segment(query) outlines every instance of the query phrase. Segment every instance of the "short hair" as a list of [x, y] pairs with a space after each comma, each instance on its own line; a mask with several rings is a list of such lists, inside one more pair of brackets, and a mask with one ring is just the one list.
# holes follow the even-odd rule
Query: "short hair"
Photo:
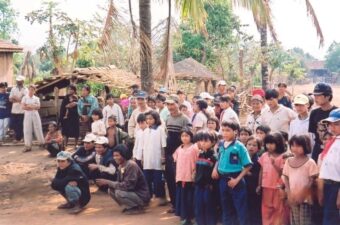
[[254, 136], [251, 136], [247, 139], [246, 144], [247, 145], [249, 141], [253, 141], [253, 139], [256, 143], [259, 150], [262, 148], [262, 141]]
[[106, 96], [106, 100], [110, 99], [114, 99], [113, 93], [112, 95], [111, 93]]
[[58, 125], [55, 121], [51, 121], [50, 123], [49, 121], [49, 125], [53, 125], [56, 129], [57, 131], [58, 129]]
[[243, 132], [247, 132], [249, 135], [250, 137], [252, 134], [252, 133], [251, 129], [245, 126], [242, 126], [239, 131], [239, 133]]
[[231, 100], [230, 96], [221, 96], [219, 100], [221, 101], [219, 102], [231, 102]]
[[269, 126], [265, 125], [261, 125], [257, 127], [256, 130], [257, 132], [259, 130], [265, 133], [266, 134], [270, 133], [271, 129]]
[[211, 141], [213, 144], [217, 142], [218, 140], [217, 134], [214, 132], [205, 131], [201, 132], [202, 134], [200, 136], [200, 141]]
[[281, 154], [285, 152], [286, 148], [284, 139], [281, 133], [279, 132], [274, 132], [276, 133], [271, 133], [267, 134], [265, 138], [264, 139], [264, 147], [267, 152], [267, 148], [266, 145], [269, 144], [275, 144], [276, 147], [275, 152], [279, 154]]
[[91, 90], [91, 87], [88, 85], [84, 85], [82, 89], [84, 89], [88, 91], [90, 94]]
[[35, 91], [36, 89], [36, 85], [32, 84], [30, 84], [29, 87], [30, 88], [34, 89]]
[[310, 136], [304, 135], [293, 135], [293, 137], [289, 140], [289, 144], [290, 148], [294, 145], [297, 145], [302, 147], [305, 155], [311, 153], [311, 141], [309, 137]]
[[195, 141], [194, 140], [194, 136], [192, 131], [190, 127], [185, 127], [181, 129], [180, 134], [181, 135], [184, 133], [188, 134], [190, 137], [191, 142]]
[[289, 138], [289, 134], [288, 133], [284, 131], [280, 131], [280, 132], [283, 137], [286, 143], [287, 141], [288, 143]]
[[184, 108], [188, 108], [187, 105], [183, 104], [182, 103], [179, 107], [179, 110], [182, 110]]
[[209, 118], [208, 118], [207, 122], [211, 121], [215, 122], [216, 126], [216, 131], [219, 131], [220, 129], [220, 121], [215, 117], [211, 117]]
[[153, 96], [148, 96], [147, 100], [148, 102], [151, 101], [155, 103], [156, 103], [156, 98]]
[[200, 99], [196, 101], [196, 103], [199, 109], [203, 111], [204, 110], [208, 108], [208, 105], [206, 101], [202, 99]]
[[271, 98], [278, 99], [279, 95], [278, 91], [275, 89], [268, 89], [267, 91], [266, 89], [265, 95], [265, 99], [268, 100], [273, 99]]
[[113, 121], [117, 122], [117, 116], [113, 115], [111, 115], [108, 117], [108, 121], [110, 119], [111, 120], [115, 120]]
[[309, 103], [308, 110], [310, 110], [314, 104], [314, 100], [312, 92], [311, 94], [304, 94], [308, 97]]
[[159, 126], [162, 124], [159, 113], [156, 111], [152, 110], [150, 111], [145, 113], [145, 116], [150, 116], [155, 120], [155, 124], [154, 125], [158, 127]]
[[234, 131], [237, 131], [238, 132], [240, 128], [239, 124], [237, 122], [231, 121], [223, 121], [221, 125], [221, 127], [226, 127], [230, 128]]
[[75, 92], [77, 92], [77, 88], [74, 84], [70, 84], [68, 87], [68, 89], [70, 89], [74, 91]]
[[279, 82], [281, 83], [278, 83], [278, 87], [282, 87], [287, 88], [287, 84], [283, 82]]
[[92, 111], [92, 115], [97, 115], [99, 118], [100, 119], [104, 118], [103, 117], [102, 110], [100, 109], [95, 109]]
[[146, 117], [144, 113], [140, 113], [137, 118], [137, 123], [145, 122], [146, 121]]
[[4, 82], [1, 82], [0, 84], [0, 88], [6, 88], [6, 86]]
[[160, 101], [164, 103], [166, 101], [166, 97], [160, 94], [159, 93], [156, 97], [156, 100]]
[[177, 95], [184, 94], [185, 94], [183, 91], [179, 90], [177, 91]]
[[196, 99], [197, 100], [202, 99], [201, 96], [197, 95], [195, 97], [194, 95], [192, 99]]

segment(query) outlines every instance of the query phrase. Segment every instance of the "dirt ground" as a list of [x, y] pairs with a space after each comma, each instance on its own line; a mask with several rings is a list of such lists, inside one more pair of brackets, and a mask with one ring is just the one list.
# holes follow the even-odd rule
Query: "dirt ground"
[[[85, 211], [78, 215], [70, 215], [63, 211], [55, 208], [65, 200], [50, 188], [50, 179], [54, 176], [56, 169], [56, 164], [55, 159], [48, 157], [47, 151], [39, 150], [36, 146], [31, 153], [22, 153], [22, 146], [8, 147], [2, 146], [0, 149], [0, 225], [19, 225], [23, 224], [36, 225], [75, 225], [99, 224], [106, 225], [130, 225], [134, 224], [145, 225], [168, 225], [179, 224], [179, 219], [172, 214], [166, 214], [167, 206], [163, 207], [157, 207], [153, 201], [145, 214], [139, 215], [121, 215], [121, 209], [105, 193], [93, 194], [92, 198]], [[91, 186], [91, 192], [96, 192], [96, 187]]]
[[[56, 170], [56, 164], [55, 159], [48, 157], [47, 151], [39, 150], [35, 147], [31, 153], [22, 153], [22, 146], [0, 146], [0, 225], [19, 225], [23, 224], [36, 225], [75, 225], [86, 225], [95, 223], [105, 225], [130, 225], [134, 224], [143, 225], [170, 225], [179, 224], [179, 219], [173, 215], [164, 213], [169, 207], [156, 207], [153, 201], [145, 214], [132, 216], [122, 215], [121, 210], [106, 194], [94, 194], [85, 211], [78, 215], [70, 215], [56, 208], [59, 204], [63, 202], [63, 198], [50, 188], [50, 180], [53, 176]], [[293, 90], [289, 86], [289, 90], [295, 95], [304, 92], [313, 92], [313, 85], [302, 85], [295, 86]], [[340, 106], [340, 86], [335, 86], [333, 104]], [[92, 187], [90, 192], [95, 192], [96, 188]]]

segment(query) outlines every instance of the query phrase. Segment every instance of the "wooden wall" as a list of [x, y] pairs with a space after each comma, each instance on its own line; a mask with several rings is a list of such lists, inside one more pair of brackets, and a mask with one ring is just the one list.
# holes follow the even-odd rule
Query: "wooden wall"
[[13, 53], [8, 53], [0, 52], [0, 82], [7, 82], [9, 87], [13, 85]]

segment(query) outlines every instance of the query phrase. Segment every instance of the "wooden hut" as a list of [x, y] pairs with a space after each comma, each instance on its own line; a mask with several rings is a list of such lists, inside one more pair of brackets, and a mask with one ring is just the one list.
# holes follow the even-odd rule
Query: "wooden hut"
[[214, 87], [213, 82], [216, 78], [215, 74], [208, 69], [207, 67], [193, 59], [194, 58], [188, 58], [174, 64], [175, 76], [177, 80], [187, 80], [196, 82], [195, 89], [195, 93], [197, 94], [204, 91], [212, 93], [214, 92]]
[[13, 53], [19, 52], [23, 52], [23, 48], [19, 46], [3, 40], [0, 40], [0, 82], [7, 82], [9, 86], [12, 86], [14, 81], [13, 76]]

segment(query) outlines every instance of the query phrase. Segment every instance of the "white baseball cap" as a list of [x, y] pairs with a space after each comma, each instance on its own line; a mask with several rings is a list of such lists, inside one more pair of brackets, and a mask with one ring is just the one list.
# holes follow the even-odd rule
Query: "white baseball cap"
[[101, 145], [105, 144], [108, 144], [108, 139], [106, 137], [100, 136], [101, 137], [97, 137], [96, 141], [95, 139], [95, 144], [103, 144]]
[[203, 99], [209, 99], [213, 100], [215, 98], [212, 96], [207, 92], [202, 92], [201, 94], [200, 92], [200, 97]]
[[92, 142], [96, 141], [97, 137], [96, 135], [92, 133], [88, 133], [87, 135], [86, 133], [85, 139], [84, 137], [83, 142]]
[[25, 80], [25, 76], [21, 75], [17, 75], [16, 77], [16, 81], [24, 81]]
[[220, 80], [219, 82], [218, 80], [217, 86], [221, 85], [226, 86], [227, 85], [226, 81], [222, 80]]

